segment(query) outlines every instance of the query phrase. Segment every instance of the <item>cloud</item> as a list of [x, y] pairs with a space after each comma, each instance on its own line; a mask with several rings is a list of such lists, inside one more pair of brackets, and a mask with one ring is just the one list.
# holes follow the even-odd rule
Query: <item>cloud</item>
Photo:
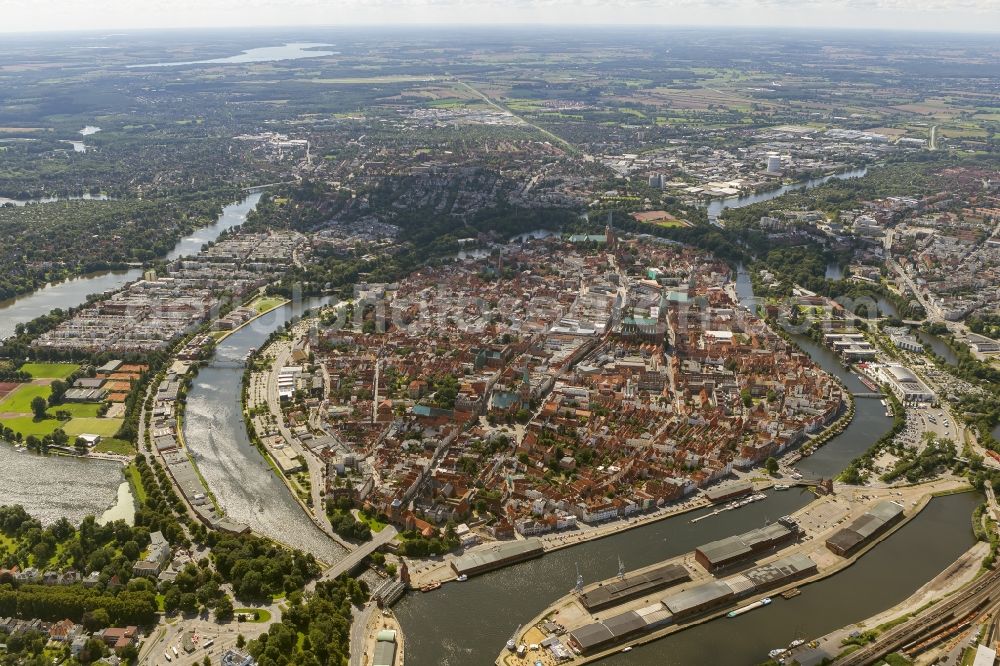
[[1000, 0], [88, 0], [0, 0], [0, 10], [4, 18], [0, 31], [61, 30], [76, 28], [128, 28], [217, 26], [289, 26], [375, 24], [476, 23], [494, 25], [498, 23], [679, 25], [694, 24], [717, 26], [760, 25], [838, 27], [894, 27], [951, 30], [1000, 31]]

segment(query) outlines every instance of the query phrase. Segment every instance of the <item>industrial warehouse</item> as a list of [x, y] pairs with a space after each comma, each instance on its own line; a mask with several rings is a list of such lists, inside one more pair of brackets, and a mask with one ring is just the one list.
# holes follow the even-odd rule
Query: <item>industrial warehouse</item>
[[581, 627], [570, 632], [570, 645], [583, 654], [628, 640], [640, 634], [652, 632], [672, 623], [682, 622], [704, 613], [720, 609], [739, 599], [768, 591], [817, 573], [817, 565], [811, 558], [800, 553], [793, 553], [769, 563], [755, 567], [724, 580], [712, 580], [663, 598], [660, 602], [637, 610], [628, 611]]
[[798, 525], [790, 518], [784, 517], [776, 523], [741, 534], [712, 542], [698, 547], [695, 552], [695, 560], [707, 570], [711, 572], [730, 565], [746, 558], [763, 552], [794, 539], [798, 533]]
[[832, 535], [826, 542], [827, 548], [832, 552], [843, 557], [849, 557], [903, 519], [903, 507], [895, 502], [883, 501], [878, 504], [869, 511], [856, 519], [848, 526]]
[[580, 598], [581, 602], [588, 611], [592, 612], [623, 603], [650, 593], [690, 580], [690, 574], [683, 566], [672, 564], [657, 567], [644, 573], [628, 575], [607, 584], [600, 584], [596, 587], [581, 594]]
[[452, 561], [450, 565], [457, 576], [472, 576], [515, 563], [542, 556], [544, 552], [541, 540], [534, 538], [521, 541], [499, 544], [489, 549], [466, 554]]

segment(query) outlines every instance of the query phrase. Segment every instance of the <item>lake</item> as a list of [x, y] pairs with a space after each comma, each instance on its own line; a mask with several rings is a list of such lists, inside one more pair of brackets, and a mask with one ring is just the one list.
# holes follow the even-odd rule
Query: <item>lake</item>
[[19, 207], [27, 205], [43, 204], [69, 200], [83, 200], [104, 201], [109, 199], [108, 195], [84, 193], [82, 196], [57, 197], [44, 197], [36, 199], [15, 199], [0, 197], [0, 206], [10, 204]]
[[128, 484], [124, 481], [121, 464], [113, 461], [63, 456], [42, 456], [25, 451], [19, 452], [11, 445], [0, 442], [0, 505], [22, 505], [27, 512], [47, 525], [65, 517], [76, 525], [85, 517], [91, 515], [107, 520], [121, 519], [131, 522], [134, 518], [134, 505]]
[[246, 50], [239, 54], [222, 58], [192, 61], [151, 63], [145, 64], [128, 65], [127, 68], [158, 67], [167, 67], [209, 64], [242, 64], [264, 62], [273, 62], [336, 55], [334, 51], [318, 51], [313, 49], [331, 45], [322, 43], [303, 43], [288, 43], [282, 46], [263, 47]]

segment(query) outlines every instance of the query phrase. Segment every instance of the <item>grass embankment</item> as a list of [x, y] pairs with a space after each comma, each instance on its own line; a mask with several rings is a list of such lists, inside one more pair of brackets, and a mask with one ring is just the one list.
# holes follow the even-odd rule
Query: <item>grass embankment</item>
[[267, 296], [256, 299], [251, 305], [258, 315], [262, 314], [279, 306], [288, 300], [283, 297], [277, 296]]
[[147, 497], [147, 493], [142, 482], [140, 473], [133, 463], [125, 468], [126, 477], [130, 483], [134, 495], [138, 504], [143, 505], [146, 501]]

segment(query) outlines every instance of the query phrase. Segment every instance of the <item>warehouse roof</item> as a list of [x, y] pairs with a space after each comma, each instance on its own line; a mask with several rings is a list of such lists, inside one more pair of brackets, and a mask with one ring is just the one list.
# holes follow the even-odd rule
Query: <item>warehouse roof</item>
[[646, 590], [672, 585], [690, 578], [688, 571], [682, 566], [674, 564], [667, 564], [639, 574], [630, 574], [623, 579], [614, 581], [589, 590], [580, 595], [582, 604], [588, 608], [599, 607], [619, 599], [625, 599], [641, 593]]
[[712, 501], [731, 496], [731, 495], [741, 493], [747, 493], [751, 491], [753, 487], [751, 481], [741, 481], [733, 483], [726, 484], [705, 490], [704, 493], [707, 498]]
[[729, 537], [700, 546], [696, 549], [708, 559], [712, 565], [727, 562], [750, 554], [755, 546], [765, 545], [792, 535], [792, 531], [780, 523], [775, 523], [743, 534]]
[[641, 616], [633, 610], [628, 612], [611, 617], [602, 622], [612, 633], [617, 638], [622, 638], [645, 628], [646, 624]]
[[614, 639], [614, 634], [606, 627], [601, 623], [593, 623], [576, 629], [571, 632], [571, 636], [580, 646], [582, 650], [586, 651], [590, 649], [601, 645]]
[[801, 553], [793, 553], [767, 564], [756, 567], [742, 573], [757, 587], [763, 586], [798, 575], [815, 570], [817, 565], [811, 558]]
[[543, 552], [541, 541], [535, 538], [500, 544], [490, 549], [469, 553], [455, 559], [452, 563], [453, 568], [458, 574], [496, 566], [509, 559]]
[[665, 598], [662, 601], [669, 611], [675, 615], [716, 601], [721, 602], [734, 593], [731, 588], [722, 581], [711, 581]]
[[372, 666], [394, 666], [395, 661], [396, 645], [395, 641], [378, 641], [375, 648]]

